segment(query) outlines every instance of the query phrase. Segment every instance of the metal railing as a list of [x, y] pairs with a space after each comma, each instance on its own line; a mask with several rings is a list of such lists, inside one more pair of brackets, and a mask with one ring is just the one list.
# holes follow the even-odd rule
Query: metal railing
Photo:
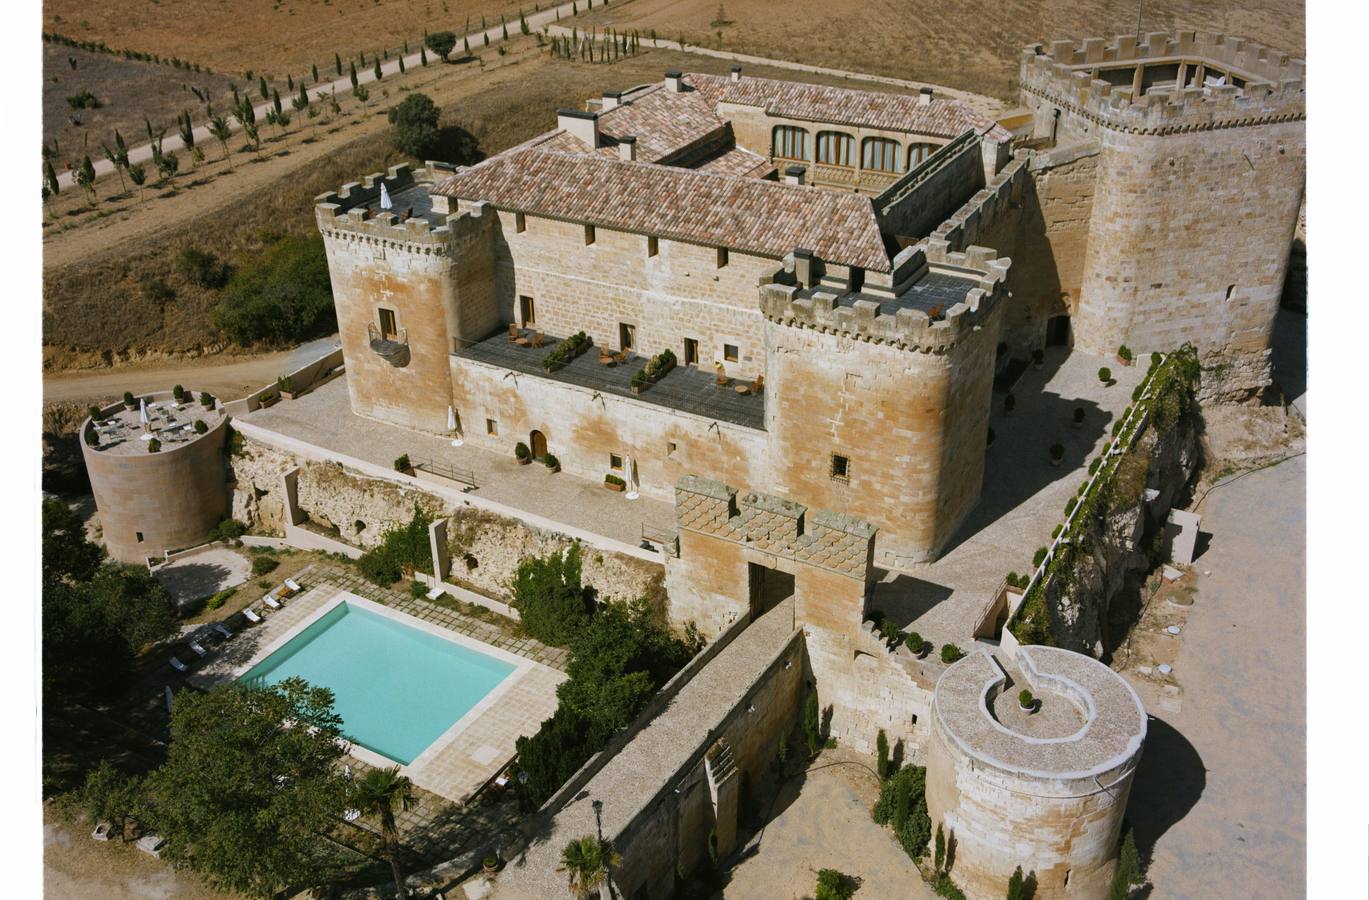
[[460, 469], [435, 460], [415, 458], [412, 462], [415, 470], [421, 470], [466, 485], [468, 490], [475, 490], [478, 486], [474, 470]]

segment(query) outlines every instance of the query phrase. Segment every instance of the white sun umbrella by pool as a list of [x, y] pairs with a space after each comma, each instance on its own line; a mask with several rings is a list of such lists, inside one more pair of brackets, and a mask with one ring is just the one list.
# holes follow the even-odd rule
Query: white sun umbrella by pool
[[457, 424], [456, 415], [454, 409], [449, 405], [448, 409], [447, 426], [447, 430], [453, 433], [453, 439], [451, 442], [452, 447], [458, 447], [462, 446], [464, 442], [457, 432]]
[[380, 191], [380, 208], [383, 210], [388, 210], [392, 208], [392, 203], [386, 187], [384, 183], [382, 183]]

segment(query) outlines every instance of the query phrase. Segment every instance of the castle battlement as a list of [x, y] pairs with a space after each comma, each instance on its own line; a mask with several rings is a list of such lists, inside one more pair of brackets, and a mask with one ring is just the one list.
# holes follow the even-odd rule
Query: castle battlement
[[[1184, 30], [1173, 35], [1164, 32], [1150, 33], [1142, 44], [1132, 36], [1119, 36], [1109, 43], [1099, 37], [1080, 42], [1054, 41], [1047, 52], [1040, 43], [1023, 50], [1020, 75], [1021, 89], [1115, 130], [1160, 134], [1245, 126], [1305, 118], [1305, 61], [1237, 37]], [[1143, 85], [1140, 67], [1176, 65], [1176, 85], [1165, 90], [1153, 87], [1138, 97]], [[1137, 76], [1130, 85], [1118, 85], [1097, 76], [1103, 70], [1125, 67], [1130, 62], [1138, 67]], [[1202, 86], [1207, 70], [1227, 82], [1218, 86]], [[1192, 73], [1194, 84], [1179, 86]]]
[[948, 250], [965, 250], [974, 245], [977, 236], [993, 227], [996, 221], [1019, 203], [1026, 184], [1030, 157], [1023, 151], [992, 179], [986, 188], [976, 193], [967, 203], [957, 210], [932, 233], [932, 239], [946, 242]]
[[[968, 331], [980, 325], [999, 300], [1006, 295], [1005, 282], [1011, 259], [998, 257], [992, 249], [975, 246], [954, 252], [946, 239], [932, 238], [902, 251], [894, 258], [890, 288], [881, 289], [872, 283], [858, 292], [849, 293], [822, 283], [806, 287], [802, 253], [786, 255], [784, 268], [760, 289], [762, 314], [772, 322], [791, 327], [810, 328], [868, 342], [888, 344], [911, 351], [945, 353]], [[930, 275], [963, 282], [965, 289], [961, 299], [949, 305], [915, 298], [918, 286]]]
[[[428, 190], [434, 181], [428, 169], [415, 170], [407, 163], [391, 167], [387, 173], [376, 173], [365, 176], [362, 181], [345, 184], [338, 191], [319, 195], [315, 200], [316, 219], [320, 229], [326, 236], [396, 245], [427, 245], [429, 252], [467, 230], [478, 229], [487, 204], [477, 203], [467, 212], [454, 216], [447, 212], [446, 198], [434, 198]], [[380, 200], [382, 184], [387, 190], [395, 209], [382, 211], [375, 208]], [[406, 209], [413, 212], [406, 220], [396, 211]]]

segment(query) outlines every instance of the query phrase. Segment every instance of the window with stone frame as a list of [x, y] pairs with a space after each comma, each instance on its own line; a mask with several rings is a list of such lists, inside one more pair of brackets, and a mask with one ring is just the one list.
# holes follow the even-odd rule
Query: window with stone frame
[[846, 167], [854, 167], [856, 160], [854, 137], [848, 134], [832, 131], [824, 131], [818, 133], [817, 144], [817, 162], [826, 165]]
[[843, 482], [849, 482], [850, 478], [850, 461], [849, 457], [839, 454], [832, 454], [829, 474], [832, 479]]
[[878, 137], [866, 137], [862, 145], [862, 169], [888, 173], [899, 173], [903, 171], [903, 160], [899, 144], [894, 140]]
[[772, 155], [777, 158], [800, 160], [806, 161], [810, 160], [810, 156], [807, 130], [796, 126], [781, 125], [774, 127], [772, 139]]
[[729, 344], [723, 344], [723, 357], [725, 362], [737, 362], [739, 358], [739, 349], [737, 345]]
[[496, 420], [491, 418], [486, 418], [486, 425], [487, 435], [494, 436], [498, 436], [498, 424]]

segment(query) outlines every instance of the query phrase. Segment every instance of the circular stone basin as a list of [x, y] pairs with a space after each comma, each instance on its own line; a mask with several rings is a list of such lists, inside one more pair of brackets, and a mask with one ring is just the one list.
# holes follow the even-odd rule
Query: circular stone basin
[[1018, 701], [1019, 685], [1000, 694], [990, 703], [990, 713], [1003, 727], [1028, 737], [1046, 739], [1064, 738], [1074, 734], [1085, 725], [1085, 716], [1071, 701], [1060, 695], [1055, 694], [1035, 695], [1038, 708], [1034, 714], [1022, 709]]

